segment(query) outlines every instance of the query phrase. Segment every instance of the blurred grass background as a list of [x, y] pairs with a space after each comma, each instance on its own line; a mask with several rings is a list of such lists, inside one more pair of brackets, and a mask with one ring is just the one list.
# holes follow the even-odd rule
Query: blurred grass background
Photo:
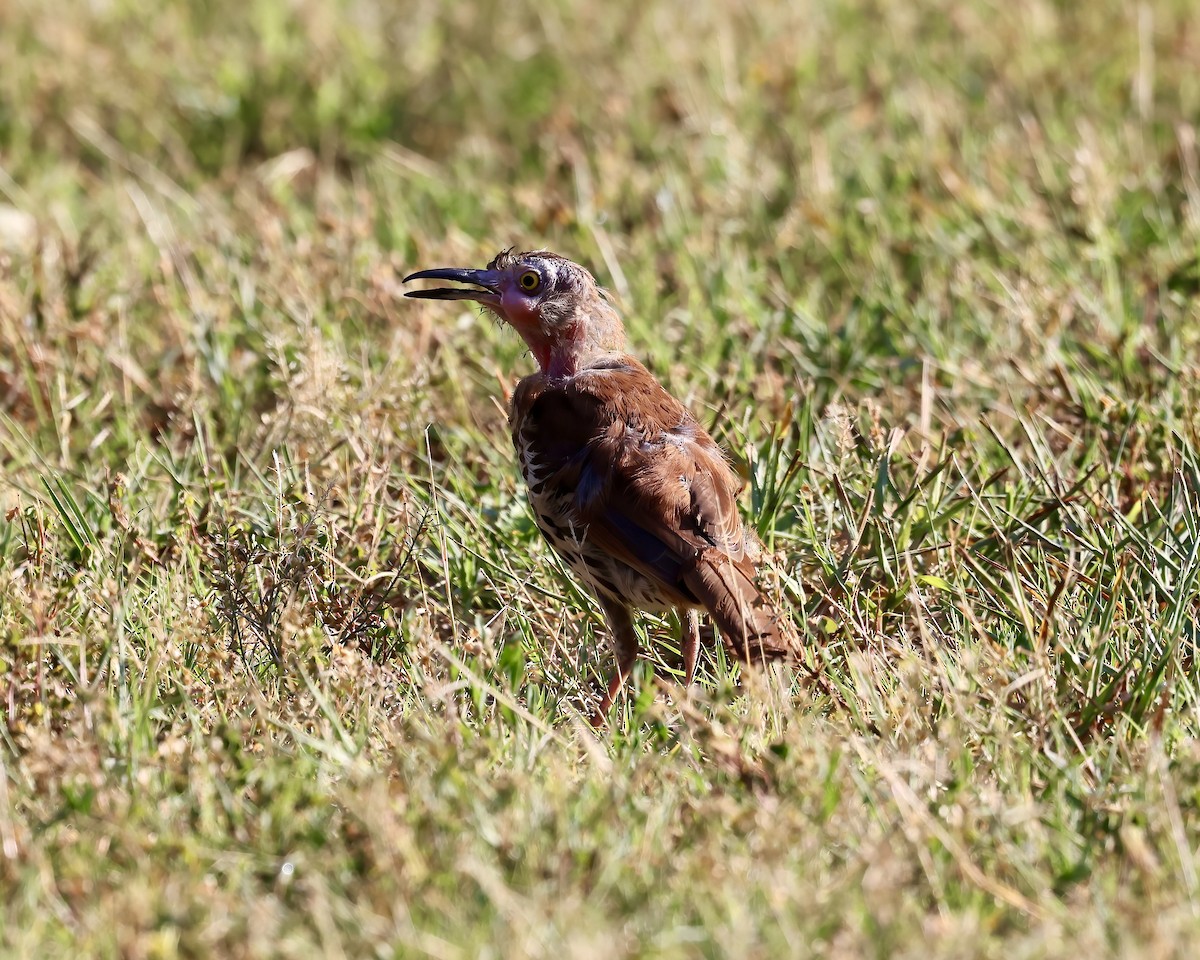
[[[13, 0], [0, 6], [0, 873], [3, 948], [15, 956], [1063, 956], [1187, 956], [1199, 930], [1200, 754], [1196, 748], [1197, 408], [1200, 337], [1200, 12], [1191, 2], [987, 2], [385, 2], [381, 0]], [[398, 301], [397, 275], [421, 266], [479, 265], [507, 245], [552, 248], [590, 265], [623, 306], [635, 351], [719, 436], [751, 482], [745, 508], [773, 551], [780, 596], [810, 637], [815, 679], [747, 678], [709, 652], [692, 702], [650, 681], [677, 675], [671, 623], [646, 618], [654, 652], [613, 731], [596, 742], [575, 713], [609, 656], [597, 612], [542, 545], [528, 516], [503, 421], [506, 390], [533, 365], [516, 337], [465, 309]]]

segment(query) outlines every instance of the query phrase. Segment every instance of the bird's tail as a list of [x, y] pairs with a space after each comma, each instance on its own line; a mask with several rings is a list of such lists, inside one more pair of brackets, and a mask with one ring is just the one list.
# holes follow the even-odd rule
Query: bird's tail
[[757, 586], [753, 563], [736, 563], [726, 554], [715, 549], [702, 552], [691, 569], [684, 576], [685, 583], [707, 609], [733, 653], [741, 660], [751, 662], [795, 657], [799, 655], [799, 638], [793, 624], [780, 617]]

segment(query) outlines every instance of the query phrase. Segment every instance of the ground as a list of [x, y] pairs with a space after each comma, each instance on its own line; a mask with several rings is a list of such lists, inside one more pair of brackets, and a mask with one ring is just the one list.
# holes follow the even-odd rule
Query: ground
[[[1200, 8], [1191, 1], [841, 0], [819, 3], [352, 0], [13, 0], [0, 7], [0, 943], [9, 956], [918, 957], [1189, 956], [1200, 933], [1200, 701], [1195, 664], [1200, 567]], [[517, 337], [466, 305], [404, 301], [398, 277], [422, 266], [479, 266], [504, 246], [547, 246], [590, 265], [626, 315], [633, 349], [714, 431], [748, 482], [743, 508], [766, 542], [774, 594], [805, 635], [807, 661], [792, 672], [744, 673], [709, 645], [690, 699], [678, 686], [677, 624], [646, 616], [647, 657], [610, 730], [593, 735], [579, 714], [608, 660], [600, 615], [536, 535], [509, 447], [503, 405], [532, 362]]]

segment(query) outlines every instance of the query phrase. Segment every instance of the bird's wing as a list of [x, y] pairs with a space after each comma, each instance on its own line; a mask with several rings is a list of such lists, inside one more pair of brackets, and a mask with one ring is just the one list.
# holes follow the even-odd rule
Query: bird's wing
[[755, 564], [735, 501], [741, 484], [715, 443], [691, 415], [636, 361], [626, 357], [610, 366], [588, 370], [561, 384], [542, 383], [525, 414], [535, 422], [536, 451], [531, 451], [546, 482], [574, 490], [574, 505], [589, 539], [641, 573], [688, 597], [693, 593], [683, 581], [698, 554], [715, 552], [752, 575]]

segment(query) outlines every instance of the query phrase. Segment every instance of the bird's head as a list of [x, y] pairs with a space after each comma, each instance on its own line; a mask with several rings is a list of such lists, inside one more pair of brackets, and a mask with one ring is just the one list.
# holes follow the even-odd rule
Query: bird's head
[[441, 268], [419, 271], [405, 277], [405, 282], [419, 279], [450, 280], [470, 286], [411, 291], [405, 296], [424, 299], [471, 300], [481, 304], [519, 332], [536, 357], [544, 373], [553, 376], [570, 376], [593, 358], [623, 351], [626, 337], [619, 317], [590, 273], [578, 264], [548, 251], [517, 253], [502, 251], [483, 269]]

